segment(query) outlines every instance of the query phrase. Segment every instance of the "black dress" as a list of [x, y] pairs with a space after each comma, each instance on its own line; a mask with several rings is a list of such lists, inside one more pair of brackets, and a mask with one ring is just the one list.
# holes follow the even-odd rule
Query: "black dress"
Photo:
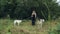
[[32, 20], [32, 25], [35, 25], [35, 15], [33, 15]]

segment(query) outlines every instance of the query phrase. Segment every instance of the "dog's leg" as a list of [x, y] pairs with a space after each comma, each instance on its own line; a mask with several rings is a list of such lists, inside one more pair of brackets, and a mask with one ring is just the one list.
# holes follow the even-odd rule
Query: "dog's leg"
[[16, 23], [14, 20], [14, 25], [15, 27], [15, 23]]
[[40, 29], [42, 29], [42, 23], [41, 22], [40, 26], [41, 24]]
[[14, 27], [16, 24], [16, 22], [14, 22]]
[[18, 27], [19, 25], [20, 21], [19, 23], [18, 21]]
[[16, 19], [14, 22], [14, 26], [18, 25], [18, 21]]

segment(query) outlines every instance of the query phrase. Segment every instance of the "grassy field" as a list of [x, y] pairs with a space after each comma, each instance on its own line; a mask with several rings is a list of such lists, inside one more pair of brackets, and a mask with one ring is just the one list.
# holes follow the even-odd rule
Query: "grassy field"
[[31, 20], [23, 20], [23, 22], [18, 26], [14, 26], [13, 24], [13, 20], [9, 19], [0, 19], [0, 34], [60, 34], [60, 33], [57, 33], [60, 31], [58, 31], [60, 28], [60, 20], [57, 20], [53, 21], [53, 20], [49, 22], [50, 21], [46, 21], [43, 25], [42, 29], [38, 29], [37, 25], [33, 26], [31, 24]]

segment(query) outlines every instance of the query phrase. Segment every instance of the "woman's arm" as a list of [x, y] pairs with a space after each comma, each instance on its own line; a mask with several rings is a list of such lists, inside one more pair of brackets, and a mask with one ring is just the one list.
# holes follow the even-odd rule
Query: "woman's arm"
[[35, 12], [35, 19], [37, 15], [36, 14]]
[[31, 17], [33, 17], [33, 13], [32, 12]]

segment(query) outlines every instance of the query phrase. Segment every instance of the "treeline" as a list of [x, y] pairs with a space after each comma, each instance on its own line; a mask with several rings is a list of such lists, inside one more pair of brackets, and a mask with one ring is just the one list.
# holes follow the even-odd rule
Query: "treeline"
[[22, 19], [20, 18], [24, 19], [30, 17], [33, 10], [35, 10], [37, 14], [37, 17], [40, 18], [49, 19], [49, 20], [58, 16], [60, 16], [60, 5], [59, 7], [57, 3], [54, 2], [56, 1], [48, 0], [0, 0], [0, 18], [7, 18], [8, 17], [12, 19]]

